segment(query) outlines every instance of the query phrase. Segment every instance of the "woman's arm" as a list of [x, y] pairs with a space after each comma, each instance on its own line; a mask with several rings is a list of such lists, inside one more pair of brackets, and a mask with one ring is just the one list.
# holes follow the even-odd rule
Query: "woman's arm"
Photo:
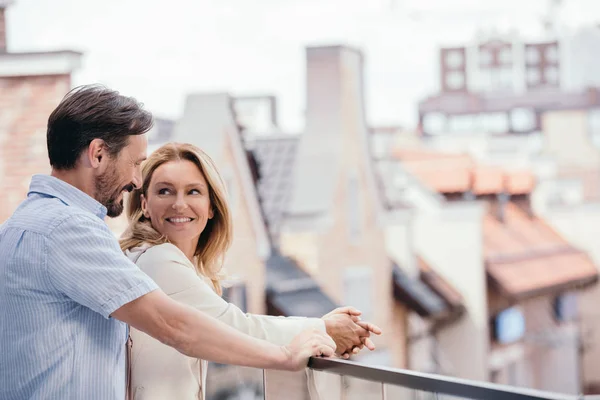
[[335, 345], [332, 339], [320, 331], [308, 330], [296, 336], [288, 346], [278, 346], [243, 334], [215, 319], [188, 306], [172, 300], [160, 290], [155, 290], [119, 308], [111, 316], [127, 323], [188, 356], [223, 363], [270, 369], [298, 370], [304, 368], [309, 357], [321, 355], [330, 356], [334, 354]]
[[274, 344], [285, 345], [291, 341], [292, 337], [306, 329], [315, 329], [326, 332], [324, 321], [318, 318], [288, 317], [278, 317], [245, 313], [235, 305], [227, 302], [223, 299], [208, 285], [206, 281], [197, 275], [192, 265], [179, 249], [170, 244], [163, 244], [147, 250], [137, 261], [137, 265], [153, 279], [165, 293], [174, 300], [183, 303], [207, 314], [240, 331], [253, 337], [266, 340]]
[[137, 261], [138, 266], [152, 278], [172, 299], [188, 305], [209, 315], [244, 333], [260, 339], [264, 339], [274, 344], [283, 345], [288, 344], [293, 336], [306, 329], [316, 329], [326, 333], [335, 341], [337, 353], [347, 358], [350, 351], [355, 352], [365, 345], [371, 350], [375, 349], [369, 338], [371, 333], [380, 334], [380, 330], [376, 326], [358, 320], [359, 311], [350, 307], [336, 309], [322, 318], [278, 317], [243, 313], [238, 307], [223, 300], [202, 278], [197, 275], [193, 266], [184, 254], [173, 244], [162, 244], [148, 249]]

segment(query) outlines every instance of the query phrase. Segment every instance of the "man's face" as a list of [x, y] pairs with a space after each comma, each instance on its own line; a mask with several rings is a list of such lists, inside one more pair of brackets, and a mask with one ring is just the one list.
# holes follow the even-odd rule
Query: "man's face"
[[110, 163], [103, 174], [98, 176], [95, 183], [96, 199], [98, 201], [107, 208], [107, 216], [112, 217], [117, 217], [123, 212], [123, 196], [125, 191], [130, 192], [135, 188], [141, 187], [142, 183], [141, 164], [146, 158], [147, 141], [145, 135], [131, 135], [127, 146], [123, 148], [117, 156], [108, 160]]

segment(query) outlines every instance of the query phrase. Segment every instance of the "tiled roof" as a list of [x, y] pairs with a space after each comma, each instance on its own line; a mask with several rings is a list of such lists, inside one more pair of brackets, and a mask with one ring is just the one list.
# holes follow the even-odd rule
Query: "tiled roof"
[[491, 281], [500, 292], [514, 298], [522, 298], [595, 282], [598, 275], [597, 269], [587, 254], [575, 248], [541, 219], [530, 215], [510, 201], [504, 208], [502, 223], [493, 215], [487, 215], [484, 220], [483, 228], [484, 234], [484, 254], [488, 275]]
[[[571, 287], [589, 284], [597, 281], [598, 271], [589, 256], [574, 247], [541, 219], [532, 215], [529, 204], [516, 203], [521, 200], [528, 200], [522, 196], [530, 193], [534, 185], [533, 173], [526, 171], [504, 171], [498, 167], [477, 165], [470, 156], [461, 154], [448, 154], [428, 152], [417, 150], [402, 150], [395, 153], [403, 165], [419, 179], [431, 188], [445, 194], [470, 192], [477, 195], [509, 193], [515, 201], [510, 201], [503, 205], [498, 202], [493, 203], [489, 214], [484, 217], [483, 226], [484, 255], [488, 277], [495, 288], [505, 295], [514, 298], [524, 298]], [[498, 217], [500, 206], [502, 210], [502, 221]]]
[[271, 256], [267, 261], [267, 313], [274, 315], [320, 317], [339, 306], [322, 291], [317, 282], [313, 279], [291, 258], [284, 256], [273, 250]]
[[270, 138], [257, 138], [250, 146], [258, 164], [260, 179], [257, 187], [263, 210], [272, 238], [277, 238], [282, 217], [289, 202], [292, 186], [293, 172], [298, 142], [298, 137], [289, 135], [280, 135]]
[[444, 300], [427, 285], [419, 279], [412, 278], [405, 273], [397, 264], [393, 264], [393, 270], [394, 296], [400, 302], [404, 304], [423, 317], [430, 317], [434, 318], [447, 312], [448, 307]]
[[465, 154], [444, 153], [420, 150], [397, 150], [394, 155], [396, 159], [400, 160], [407, 170], [415, 176], [425, 185], [433, 190], [443, 194], [471, 192], [476, 195], [495, 194], [505, 191], [513, 195], [530, 193], [535, 185], [535, 179], [533, 173], [527, 170], [511, 171], [495, 166], [490, 166], [479, 164], [470, 156]]
[[172, 138], [175, 126], [175, 121], [173, 120], [161, 118], [155, 118], [153, 127], [148, 133], [148, 139], [149, 145], [161, 145], [168, 142], [172, 140]]
[[530, 91], [526, 93], [500, 95], [484, 93], [479, 94], [471, 93], [458, 93], [448, 94], [444, 93], [430, 97], [420, 102], [419, 109], [420, 114], [430, 112], [441, 112], [449, 115], [457, 114], [506, 111], [518, 107], [531, 107], [541, 111], [571, 109], [585, 109], [597, 106], [600, 102], [599, 88], [591, 88], [577, 92], [567, 92], [558, 90]]
[[420, 279], [431, 288], [434, 292], [440, 296], [451, 309], [460, 312], [464, 310], [464, 300], [461, 294], [448, 282], [440, 275], [427, 263], [419, 256], [417, 260], [419, 266], [420, 274]]
[[393, 264], [393, 269], [394, 295], [397, 300], [410, 308], [421, 316], [448, 323], [457, 318], [464, 312], [463, 296], [455, 289], [442, 277], [433, 270], [421, 257], [417, 257], [417, 261], [420, 273], [418, 278], [413, 278], [406, 274], [397, 264]]

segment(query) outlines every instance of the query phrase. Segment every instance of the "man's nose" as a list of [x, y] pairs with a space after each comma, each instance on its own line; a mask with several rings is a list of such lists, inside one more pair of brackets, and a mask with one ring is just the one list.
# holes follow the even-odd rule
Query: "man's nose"
[[140, 169], [137, 169], [132, 181], [133, 186], [137, 189], [140, 189], [142, 186], [142, 174]]

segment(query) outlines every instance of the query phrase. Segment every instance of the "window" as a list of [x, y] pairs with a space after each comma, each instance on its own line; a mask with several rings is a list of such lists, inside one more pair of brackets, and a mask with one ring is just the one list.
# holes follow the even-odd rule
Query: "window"
[[494, 338], [498, 343], [503, 344], [512, 343], [519, 340], [524, 336], [525, 330], [525, 319], [521, 310], [515, 307], [511, 307], [501, 312], [494, 318], [493, 325], [493, 332]]
[[455, 71], [453, 72], [449, 72], [446, 76], [446, 85], [448, 89], [455, 90], [461, 89], [464, 87], [465, 81], [464, 74], [461, 72]]
[[348, 215], [349, 237], [350, 241], [355, 244], [359, 242], [362, 231], [362, 213], [359, 188], [359, 177], [357, 171], [352, 171], [348, 177], [347, 185]]
[[373, 311], [372, 270], [368, 267], [347, 267], [344, 272], [343, 279], [343, 296], [344, 304], [352, 306], [363, 312], [361, 318], [364, 320], [373, 320]]
[[464, 59], [463, 54], [460, 50], [450, 50], [446, 52], [446, 65], [450, 68], [454, 69], [458, 69], [462, 67], [464, 63]]
[[536, 115], [533, 109], [526, 108], [514, 108], [510, 113], [511, 122], [512, 130], [516, 132], [526, 132], [533, 131], [536, 127]]
[[600, 108], [595, 108], [597, 109], [590, 110], [589, 117], [589, 130], [591, 137], [592, 142], [598, 147], [600, 147]]
[[532, 67], [527, 69], [527, 82], [529, 86], [536, 86], [540, 84], [540, 72], [538, 67]]
[[502, 88], [508, 88], [512, 87], [513, 83], [513, 72], [512, 67], [508, 66], [507, 66], [500, 68], [499, 75], [499, 86]]
[[478, 130], [479, 126], [478, 125], [478, 119], [476, 116], [467, 114], [468, 115], [458, 115], [450, 117], [450, 131], [455, 132], [472, 132]]
[[546, 67], [544, 73], [546, 82], [552, 85], [556, 85], [558, 82], [559, 77], [558, 68], [553, 66], [548, 66], [550, 67]]
[[511, 64], [512, 62], [512, 51], [510, 47], [506, 47], [502, 49], [501, 49], [499, 53], [499, 58], [501, 63], [506, 64]]
[[445, 114], [439, 113], [429, 113], [424, 115], [423, 122], [423, 128], [425, 133], [432, 134], [436, 134], [443, 133], [446, 129], [446, 118]]
[[554, 312], [555, 317], [558, 322], [567, 322], [576, 320], [578, 313], [578, 308], [577, 295], [573, 293], [566, 293], [556, 297], [553, 304]]
[[489, 66], [492, 62], [492, 56], [491, 52], [487, 49], [480, 49], [479, 56], [479, 63], [481, 67]]
[[538, 48], [533, 46], [528, 46], [526, 49], [526, 55], [525, 53], [526, 60], [528, 64], [539, 64], [540, 60], [540, 53]]
[[557, 63], [558, 61], [558, 51], [557, 46], [548, 46], [545, 50], [545, 58], [547, 62], [552, 63]]
[[488, 113], [482, 114], [481, 118], [481, 122], [482, 128], [485, 132], [496, 133], [505, 133], [509, 131], [509, 123], [507, 114], [503, 112], [498, 112], [496, 113]]

